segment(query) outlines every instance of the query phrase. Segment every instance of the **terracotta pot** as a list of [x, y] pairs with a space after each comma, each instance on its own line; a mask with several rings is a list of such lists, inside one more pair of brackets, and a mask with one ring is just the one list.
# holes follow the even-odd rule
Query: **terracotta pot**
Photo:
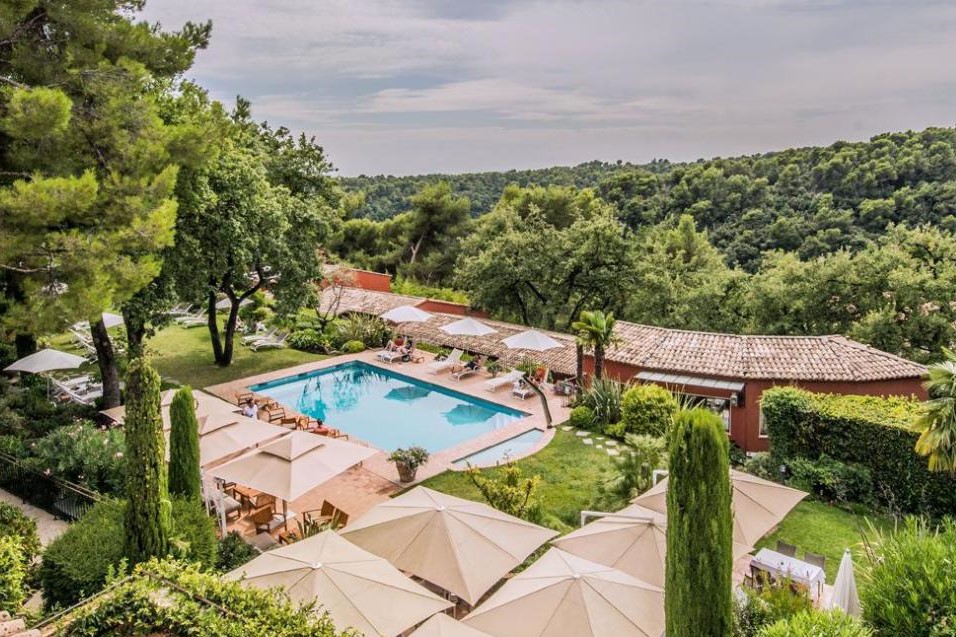
[[410, 467], [402, 462], [395, 462], [401, 482], [405, 483], [414, 482], [417, 471], [417, 467]]

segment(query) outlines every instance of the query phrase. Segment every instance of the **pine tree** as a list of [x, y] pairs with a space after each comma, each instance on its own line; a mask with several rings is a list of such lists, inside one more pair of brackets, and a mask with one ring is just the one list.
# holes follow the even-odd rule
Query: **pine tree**
[[201, 497], [200, 455], [199, 440], [199, 426], [195, 411], [195, 401], [190, 387], [184, 385], [175, 395], [170, 406], [170, 422], [169, 493], [173, 496], [181, 496], [187, 500], [199, 501]]
[[668, 527], [667, 540], [665, 603], [666, 612], [666, 633], [668, 637], [730, 637], [732, 628], [732, 525], [728, 446], [727, 438], [718, 415], [700, 408], [680, 412], [675, 420], [674, 429], [671, 437], [667, 502]]
[[160, 402], [160, 377], [143, 357], [132, 360], [128, 368], [126, 418], [127, 468], [126, 489], [128, 502], [126, 516], [126, 555], [133, 565], [155, 556], [168, 555], [171, 524], [171, 505], [168, 492]]

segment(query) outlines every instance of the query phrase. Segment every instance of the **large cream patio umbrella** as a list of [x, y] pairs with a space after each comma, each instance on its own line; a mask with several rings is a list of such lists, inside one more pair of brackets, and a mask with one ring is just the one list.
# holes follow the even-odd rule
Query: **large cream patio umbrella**
[[352, 542], [386, 559], [399, 568], [457, 595], [473, 606], [482, 595], [535, 550], [558, 533], [506, 514], [484, 504], [455, 497], [419, 486], [398, 497], [377, 505], [356, 521], [350, 523], [343, 535]]
[[413, 637], [494, 637], [488, 633], [473, 628], [443, 613], [438, 613], [413, 632]]
[[665, 629], [664, 593], [662, 589], [622, 572], [552, 548], [536, 562], [504, 584], [501, 588], [464, 619], [465, 624], [499, 637], [660, 637]]
[[284, 511], [289, 502], [374, 455], [376, 451], [368, 447], [332, 438], [301, 431], [294, 431], [247, 454], [209, 470], [212, 475], [227, 482], [232, 482], [249, 487], [282, 499]]
[[432, 615], [450, 607], [451, 603], [433, 594], [404, 575], [385, 560], [361, 549], [332, 531], [326, 531], [286, 546], [268, 551], [223, 577], [240, 582], [244, 586], [265, 589], [279, 587], [296, 603], [318, 602], [317, 613], [327, 611], [337, 630], [342, 631], [353, 628], [366, 636], [394, 637]]
[[200, 462], [203, 466], [252, 447], [256, 445], [289, 433], [289, 429], [266, 423], [260, 420], [233, 414], [229, 416], [217, 415], [204, 416], [200, 420], [199, 434], [200, 438]]
[[510, 349], [522, 349], [536, 351], [545, 351], [552, 349], [563, 347], [562, 343], [544, 333], [532, 329], [524, 331], [503, 339], [503, 343]]
[[[637, 505], [631, 505], [620, 511], [601, 517], [566, 535], [552, 541], [552, 545], [574, 555], [624, 572], [656, 586], [663, 587], [665, 582], [666, 531], [667, 520], [665, 515]], [[734, 542], [734, 560], [743, 557], [753, 548]]]
[[383, 320], [395, 323], [418, 322], [423, 322], [431, 319], [433, 315], [412, 305], [403, 305], [389, 310], [379, 315]]
[[469, 336], [485, 336], [498, 332], [495, 329], [471, 317], [467, 317], [453, 322], [439, 328], [443, 332], [450, 335]]
[[[734, 542], [752, 547], [765, 535], [780, 523], [783, 519], [807, 494], [801, 491], [731, 469], [730, 474], [734, 523]], [[666, 478], [633, 500], [632, 503], [666, 514], [666, 496], [668, 480]]]
[[[239, 411], [239, 407], [213, 395], [197, 390], [193, 390], [192, 394], [194, 398], [197, 418], [204, 416], [236, 416]], [[161, 394], [161, 414], [164, 430], [168, 431], [171, 426], [169, 408], [177, 390], [167, 390]], [[125, 420], [125, 406], [119, 406], [99, 412], [119, 424], [123, 424]]]
[[87, 362], [85, 358], [50, 348], [46, 348], [18, 360], [3, 370], [9, 372], [20, 372], [36, 374], [50, 371], [66, 369], [75, 369]]

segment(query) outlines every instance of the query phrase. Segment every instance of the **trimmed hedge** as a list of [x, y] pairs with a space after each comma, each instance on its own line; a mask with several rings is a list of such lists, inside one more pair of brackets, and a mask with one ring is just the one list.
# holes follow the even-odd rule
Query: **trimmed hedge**
[[928, 471], [926, 459], [917, 455], [913, 449], [918, 435], [909, 428], [919, 413], [920, 403], [910, 399], [844, 395], [816, 394], [792, 387], [779, 387], [764, 392], [761, 403], [774, 457], [784, 461], [794, 458], [817, 460], [824, 456], [846, 463], [855, 463], [867, 468], [872, 476], [874, 495], [881, 504], [902, 512], [926, 513], [936, 517], [952, 514], [956, 509], [956, 479], [945, 474]]
[[622, 421], [626, 426], [627, 433], [657, 436], [662, 436], [667, 433], [680, 406], [672, 392], [656, 384], [640, 384], [627, 389], [622, 398]]

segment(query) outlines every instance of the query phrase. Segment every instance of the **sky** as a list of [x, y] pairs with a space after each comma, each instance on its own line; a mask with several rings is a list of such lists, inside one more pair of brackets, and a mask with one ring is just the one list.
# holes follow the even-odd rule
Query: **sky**
[[448, 173], [571, 165], [591, 160], [645, 162], [658, 157], [682, 161], [868, 138], [882, 132], [954, 125], [956, 110], [956, 0], [149, 0], [142, 17], [174, 30], [187, 21], [213, 21], [212, 41], [187, 74], [229, 105], [238, 94], [252, 100], [254, 117], [316, 136], [341, 175]]

